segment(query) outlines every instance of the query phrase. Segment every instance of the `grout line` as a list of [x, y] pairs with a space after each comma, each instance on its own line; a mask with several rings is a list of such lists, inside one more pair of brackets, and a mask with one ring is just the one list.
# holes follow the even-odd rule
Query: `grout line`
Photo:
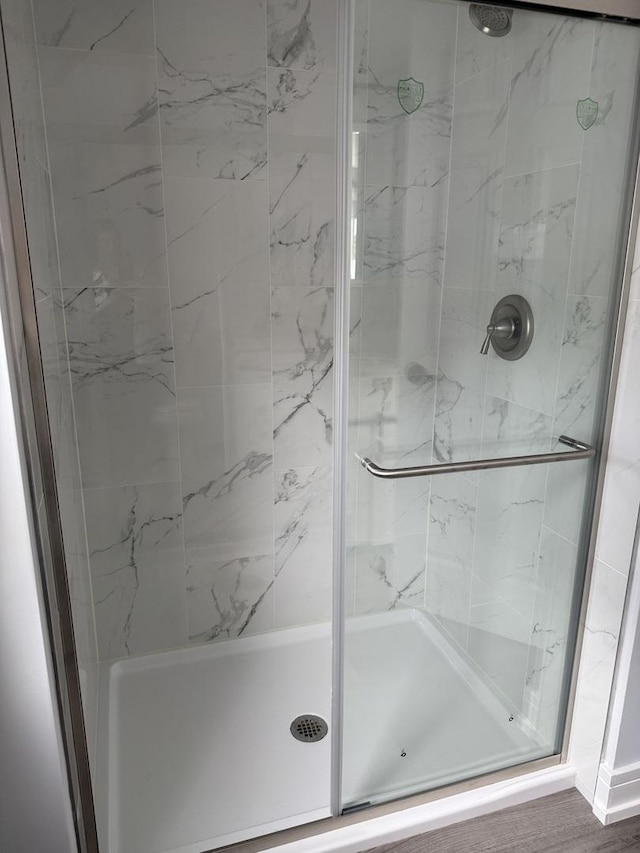
[[[371, 0], [367, 4], [366, 47], [366, 64], [367, 74], [366, 97], [363, 116], [364, 125], [359, 156], [362, 155], [362, 180], [359, 186], [362, 192], [361, 199], [361, 226], [362, 254], [358, 253], [356, 264], [357, 271], [358, 258], [362, 266], [360, 272], [364, 286], [364, 265], [366, 230], [366, 201], [367, 197], [366, 166], [369, 141], [368, 136], [368, 121], [370, 82], [371, 73], [370, 68]], [[360, 560], [360, 527], [363, 521], [360, 502], [361, 498], [363, 469], [357, 464], [352, 470], [352, 479], [355, 489], [355, 500], [353, 548], [353, 582], [351, 615], [357, 615], [358, 591], [358, 568]], [[360, 325], [358, 335], [358, 372], [353, 383], [357, 388], [355, 420], [355, 429], [348, 430], [347, 443], [354, 432], [358, 439], [358, 446], [361, 427], [360, 421], [363, 384], [362, 365], [362, 348], [364, 332], [364, 322], [366, 290], [361, 286], [359, 306]], [[347, 482], [347, 508], [349, 504], [349, 491]], [[352, 285], [349, 281], [350, 301], [352, 293]], [[351, 346], [350, 344], [348, 358], [351, 364]], [[354, 83], [358, 75], [353, 74]], [[348, 571], [348, 560], [344, 561]], [[346, 540], [350, 539], [348, 530]], [[358, 205], [356, 205], [356, 216], [358, 212]], [[368, 378], [365, 373], [364, 380]], [[356, 57], [354, 52], [354, 63]]]
[[581, 165], [581, 160], [574, 161], [560, 164], [541, 169], [536, 169], [518, 173], [508, 174], [504, 174], [504, 180], [511, 180], [516, 178], [548, 173], [554, 171], [565, 169]]
[[152, 9], [152, 18], [154, 53], [154, 66], [156, 90], [156, 107], [158, 134], [158, 146], [160, 165], [161, 184], [163, 215], [163, 227], [165, 247], [165, 265], [167, 281], [169, 320], [173, 357], [173, 370], [177, 455], [182, 545], [183, 591], [184, 624], [185, 632], [185, 645], [189, 646], [189, 623], [187, 597], [187, 577], [185, 523], [183, 500], [184, 490], [180, 433], [179, 402], [178, 398], [179, 390], [177, 380], [176, 356], [173, 320], [173, 309], [171, 279], [168, 260], [169, 250], [167, 228], [167, 218], [162, 133], [162, 128], [157, 55], [157, 33], [156, 6], [155, 0], [151, 3]]
[[277, 563], [276, 522], [276, 501], [275, 426], [275, 390], [273, 360], [273, 296], [271, 250], [271, 169], [269, 120], [269, 52], [268, 48], [269, 36], [268, 13], [268, 3], [264, 2], [264, 28], [265, 90], [265, 136], [266, 154], [265, 177], [267, 194], [266, 225], [268, 281], [269, 343], [270, 394], [271, 400], [271, 425], [270, 434], [272, 463], [271, 506], [271, 536], [273, 555], [273, 561], [271, 581], [273, 591], [271, 613], [271, 623], [272, 629], [277, 629], [277, 602], [278, 596], [276, 567]]
[[[451, 195], [453, 156], [454, 128], [458, 38], [460, 19], [460, 6], [456, 10], [455, 35], [452, 61], [453, 79], [451, 90], [450, 137], [447, 184], [447, 195], [444, 234], [443, 257], [441, 272], [440, 291], [436, 353], [435, 378], [433, 397], [433, 418], [431, 434], [431, 460], [433, 463], [436, 445], [437, 433], [438, 393], [440, 383], [439, 378], [442, 332], [445, 286], [447, 263], [447, 254], [449, 230], [449, 222], [451, 211]], [[428, 598], [427, 594], [429, 570], [429, 551], [431, 519], [432, 484], [431, 479], [428, 485], [429, 493], [427, 502], [425, 571], [423, 601], [425, 609], [428, 609]]]

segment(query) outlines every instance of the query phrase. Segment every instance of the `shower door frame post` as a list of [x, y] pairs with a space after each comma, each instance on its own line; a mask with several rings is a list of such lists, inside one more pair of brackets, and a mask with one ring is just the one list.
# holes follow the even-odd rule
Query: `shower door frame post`
[[354, 0], [337, 0], [337, 20], [336, 49], [337, 63], [336, 90], [336, 202], [334, 354], [333, 516], [332, 616], [331, 775], [330, 783], [331, 811], [334, 818], [342, 813], [342, 779], [345, 627], [347, 469], [348, 441], [350, 312], [350, 227], [351, 148], [354, 17]]
[[[23, 201], [18, 151], [11, 97], [4, 20], [0, 10], [0, 241], [7, 293], [2, 294], [6, 307], [17, 311], [8, 310], [9, 330], [13, 345], [13, 373], [18, 376], [18, 353], [23, 345], [29, 375], [30, 399], [19, 399], [23, 446], [27, 447], [27, 424], [32, 425], [37, 447], [37, 460], [27, 459], [27, 467], [39, 466], [42, 482], [44, 511], [51, 557], [50, 563], [44, 559], [41, 536], [37, 535], [34, 550], [38, 558], [44, 606], [43, 621], [52, 664], [63, 751], [63, 761], [67, 776], [76, 840], [80, 853], [99, 853], [94, 804], [70, 598], [55, 475], [55, 469], [48, 415], [44, 377]], [[32, 515], [36, 528], [37, 508], [32, 505]]]

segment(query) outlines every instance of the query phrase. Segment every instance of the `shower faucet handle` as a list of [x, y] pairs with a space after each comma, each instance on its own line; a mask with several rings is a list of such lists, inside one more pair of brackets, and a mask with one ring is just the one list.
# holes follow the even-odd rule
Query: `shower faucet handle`
[[479, 354], [487, 355], [489, 350], [490, 343], [494, 337], [498, 338], [507, 339], [512, 338], [516, 331], [516, 322], [511, 318], [504, 318], [496, 322], [492, 322], [487, 326], [485, 338]]
[[486, 335], [479, 353], [486, 356], [492, 346], [496, 355], [507, 360], [516, 360], [522, 357], [528, 350], [533, 339], [534, 329], [534, 322], [531, 307], [525, 298], [517, 294], [511, 294], [500, 299], [493, 309], [486, 331]]

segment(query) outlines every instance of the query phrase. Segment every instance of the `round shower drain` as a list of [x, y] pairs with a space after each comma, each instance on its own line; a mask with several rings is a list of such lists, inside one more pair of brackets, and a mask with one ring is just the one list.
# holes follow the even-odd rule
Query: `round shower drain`
[[328, 726], [324, 719], [316, 715], [309, 714], [296, 717], [292, 722], [290, 726], [290, 730], [293, 737], [302, 742], [315, 742], [324, 738], [328, 731]]

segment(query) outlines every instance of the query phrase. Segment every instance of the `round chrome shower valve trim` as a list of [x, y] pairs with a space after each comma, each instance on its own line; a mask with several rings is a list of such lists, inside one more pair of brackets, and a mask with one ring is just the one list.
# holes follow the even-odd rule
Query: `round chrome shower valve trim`
[[487, 329], [487, 333], [480, 351], [481, 354], [486, 355], [491, 345], [497, 355], [506, 360], [516, 360], [525, 355], [532, 343], [534, 332], [534, 322], [531, 307], [525, 298], [515, 293], [502, 298], [494, 308]]

